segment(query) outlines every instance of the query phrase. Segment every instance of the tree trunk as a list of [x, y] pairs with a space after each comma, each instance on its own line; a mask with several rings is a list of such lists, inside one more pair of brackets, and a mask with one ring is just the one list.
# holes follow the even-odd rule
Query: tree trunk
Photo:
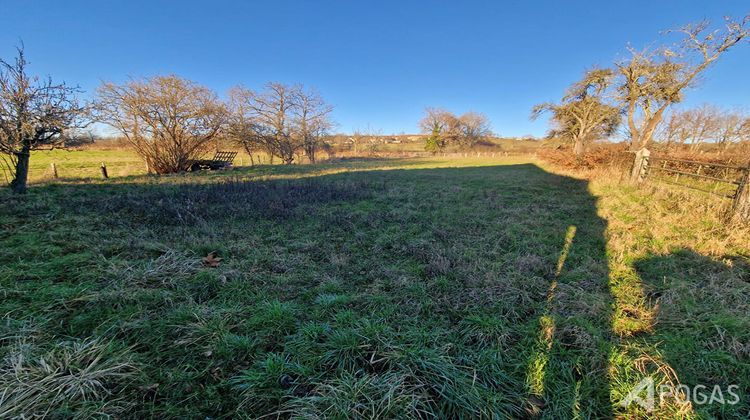
[[30, 152], [29, 146], [24, 145], [19, 153], [15, 153], [17, 159], [14, 179], [11, 181], [10, 186], [13, 192], [19, 194], [25, 193], [27, 189], [27, 182], [29, 166]]
[[252, 151], [253, 152], [251, 148], [249, 147], [248, 147], [247, 143], [243, 142], [243, 147], [246, 153], [249, 155], [251, 163], [251, 167], [256, 165], [255, 164], [253, 155]]
[[573, 150], [576, 157], [579, 158], [583, 156], [585, 152], [584, 144], [582, 140], [580, 139], [576, 139], [574, 144], [574, 148]]
[[666, 106], [662, 106], [647, 122], [644, 127], [640, 135], [640, 145], [639, 149], [643, 149], [647, 148], [650, 144], [655, 131], [662, 119], [662, 115], [666, 109]]
[[315, 153], [316, 155], [316, 151], [314, 146], [310, 146], [307, 151], [307, 155], [309, 160], [311, 164], [315, 164], [316, 158]]

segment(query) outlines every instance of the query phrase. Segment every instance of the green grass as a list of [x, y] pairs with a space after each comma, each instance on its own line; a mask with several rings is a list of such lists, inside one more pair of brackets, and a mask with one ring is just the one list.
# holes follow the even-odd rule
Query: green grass
[[[209, 173], [156, 177], [136, 175], [102, 181], [82, 171], [74, 178], [35, 186], [22, 198], [0, 192], [0, 315], [0, 417], [16, 415], [225, 418], [269, 415], [286, 417], [595, 418], [615, 417], [746, 417], [750, 412], [750, 297], [747, 228], [722, 226], [712, 203], [678, 191], [624, 185], [611, 176], [592, 183], [526, 159], [355, 159], [320, 165], [262, 166]], [[652, 413], [617, 403], [647, 374], [660, 383], [739, 385], [744, 399], [737, 405], [681, 406], [668, 402]], [[103, 158], [93, 152], [70, 152], [72, 165], [86, 166]], [[218, 268], [203, 267], [200, 259], [213, 250], [223, 258]]]
[[[59, 182], [82, 181], [93, 181], [101, 178], [101, 172], [100, 167], [103, 162], [106, 166], [110, 177], [128, 177], [146, 175], [146, 164], [132, 150], [124, 149], [104, 149], [90, 148], [79, 150], [68, 150], [62, 149], [34, 151], [30, 160], [29, 179], [30, 184], [36, 184], [54, 181], [53, 176], [52, 163], [56, 166]], [[234, 163], [237, 166], [250, 165], [249, 155], [243, 151], [239, 151]], [[8, 181], [7, 168], [3, 165], [0, 169], [0, 180]], [[255, 155], [255, 159], [268, 164], [269, 160], [268, 156]], [[210, 152], [205, 155], [210, 158], [212, 153]]]
[[[33, 184], [52, 180], [53, 176], [52, 166], [53, 162], [57, 169], [58, 177], [63, 180], [80, 179], [97, 179], [101, 177], [100, 166], [103, 162], [107, 165], [109, 176], [120, 177], [128, 175], [146, 174], [146, 168], [142, 161], [131, 151], [123, 150], [67, 150], [59, 149], [48, 151], [36, 151], [32, 153], [29, 170], [29, 181]], [[8, 175], [3, 167], [2, 179], [6, 179]]]

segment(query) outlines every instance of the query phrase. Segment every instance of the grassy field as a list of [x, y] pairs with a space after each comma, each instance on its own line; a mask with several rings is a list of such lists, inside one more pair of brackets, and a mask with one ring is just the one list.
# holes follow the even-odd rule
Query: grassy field
[[[86, 150], [67, 150], [59, 149], [47, 151], [35, 151], [30, 161], [29, 180], [31, 184], [45, 183], [53, 180], [52, 163], [56, 166], [58, 176], [61, 181], [82, 181], [101, 178], [100, 166], [103, 162], [106, 166], [110, 177], [120, 177], [140, 175], [145, 175], [147, 169], [143, 161], [132, 151], [124, 149], [116, 149], [112, 150], [91, 148]], [[240, 151], [236, 160], [237, 165], [250, 163], [249, 155]], [[264, 163], [269, 164], [268, 156], [261, 156]], [[8, 180], [7, 173], [2, 171], [3, 179]]]
[[[0, 418], [20, 415], [219, 418], [243, 417], [472, 418], [566, 418], [647, 417], [748, 418], [750, 409], [750, 229], [723, 225], [717, 212], [719, 203], [678, 190], [626, 185], [615, 174], [590, 182], [529, 159], [428, 159], [357, 159], [319, 165], [261, 166], [209, 173], [154, 177], [128, 169], [109, 172], [127, 177], [100, 180], [81, 169], [69, 180], [38, 184], [21, 198], [0, 191], [0, 315]], [[647, 375], [660, 384], [739, 386], [739, 404], [680, 404], [668, 398], [651, 413], [637, 406], [620, 407], [620, 400]], [[104, 157], [91, 152], [53, 152], [68, 155], [70, 168], [96, 166]], [[105, 155], [110, 167], [137, 168], [137, 161]], [[204, 266], [201, 259], [213, 251], [222, 259], [216, 267]], [[50, 162], [32, 158], [33, 178]]]

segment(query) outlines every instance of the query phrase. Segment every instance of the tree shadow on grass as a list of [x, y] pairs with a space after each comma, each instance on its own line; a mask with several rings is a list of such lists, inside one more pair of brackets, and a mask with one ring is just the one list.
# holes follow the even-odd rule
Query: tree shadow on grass
[[[717, 384], [726, 402], [734, 400], [728, 393], [729, 385], [738, 385], [735, 391], [742, 398], [735, 404], [708, 403], [699, 395], [691, 394], [692, 407], [696, 414], [710, 418], [747, 418], [750, 413], [750, 297], [750, 258], [739, 256], [727, 257], [721, 260], [707, 257], [689, 249], [681, 249], [667, 255], [651, 255], [636, 262], [635, 267], [643, 282], [647, 298], [652, 302], [656, 311], [653, 332], [644, 338], [652, 353], [660, 355], [660, 361], [672, 369], [657, 372], [659, 364], [647, 366], [655, 381], [688, 385], [692, 391], [704, 386], [703, 394], [709, 396]], [[668, 398], [661, 410], [677, 409], [678, 402]]]
[[[90, 286], [86, 293], [104, 296], [95, 304], [62, 305], [58, 330], [49, 335], [85, 336], [106, 331], [124, 331], [117, 337], [142, 352], [142, 361], [158, 355], [161, 366], [148, 368], [151, 384], [182, 374], [187, 359], [197, 384], [164, 391], [154, 403], [139, 408], [139, 414], [184, 414], [229, 415], [242, 397], [245, 414], [260, 415], [278, 412], [314, 415], [351, 415], [356, 410], [390, 416], [494, 417], [600, 418], [612, 416], [609, 381], [612, 306], [604, 234], [606, 222], [599, 217], [586, 181], [552, 174], [532, 164], [483, 167], [362, 171], [292, 180], [191, 183], [187, 176], [178, 185], [146, 184], [63, 185], [39, 187], [28, 198], [12, 198], [26, 205], [4, 216], [30, 216], [39, 237], [84, 220], [81, 235], [71, 235], [58, 253], [79, 252], [97, 256], [108, 267], [126, 267], [129, 273], [146, 273], [144, 278], [104, 271], [126, 290], [166, 287], [171, 295], [169, 305], [140, 308], [148, 303], [129, 301], [127, 326], [116, 312], [97, 319], [103, 308], [124, 306], [121, 300], [106, 303], [108, 283]], [[187, 263], [157, 264], [164, 255], [198, 255], [217, 248], [224, 259], [219, 270], [195, 274], [190, 271], [160, 273]], [[185, 338], [184, 313], [218, 318], [199, 323], [201, 328], [227, 329]], [[226, 400], [206, 398], [207, 389], [225, 396]], [[201, 343], [199, 348], [174, 346], [175, 342]], [[131, 318], [147, 311], [151, 317], [135, 323]], [[19, 265], [13, 250], [2, 258]], [[162, 283], [148, 283], [156, 274]]]

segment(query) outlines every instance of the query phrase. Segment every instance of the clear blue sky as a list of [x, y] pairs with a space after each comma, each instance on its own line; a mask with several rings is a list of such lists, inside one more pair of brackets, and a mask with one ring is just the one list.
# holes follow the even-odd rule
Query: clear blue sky
[[[625, 2], [580, 1], [282, 1], [62, 1], [0, 0], [0, 57], [12, 58], [14, 46], [23, 39], [33, 72], [79, 85], [91, 95], [101, 80], [122, 81], [130, 77], [174, 73], [208, 86], [223, 96], [229, 87], [239, 83], [256, 88], [268, 81], [299, 82], [315, 87], [336, 107], [334, 115], [341, 131], [370, 127], [386, 133], [413, 132], [425, 106], [442, 106], [459, 113], [470, 110], [484, 112], [491, 120], [494, 131], [504, 135], [545, 134], [546, 121], [530, 122], [529, 109], [536, 103], [558, 99], [566, 87], [591, 65], [607, 65], [624, 54], [628, 43], [639, 48], [660, 41], [660, 31], [705, 18], [718, 22], [723, 15], [741, 16], [750, 12], [748, 0], [632, 0]], [[728, 107], [750, 106], [750, 45], [743, 45], [728, 53], [688, 95], [687, 105], [708, 102]]]

